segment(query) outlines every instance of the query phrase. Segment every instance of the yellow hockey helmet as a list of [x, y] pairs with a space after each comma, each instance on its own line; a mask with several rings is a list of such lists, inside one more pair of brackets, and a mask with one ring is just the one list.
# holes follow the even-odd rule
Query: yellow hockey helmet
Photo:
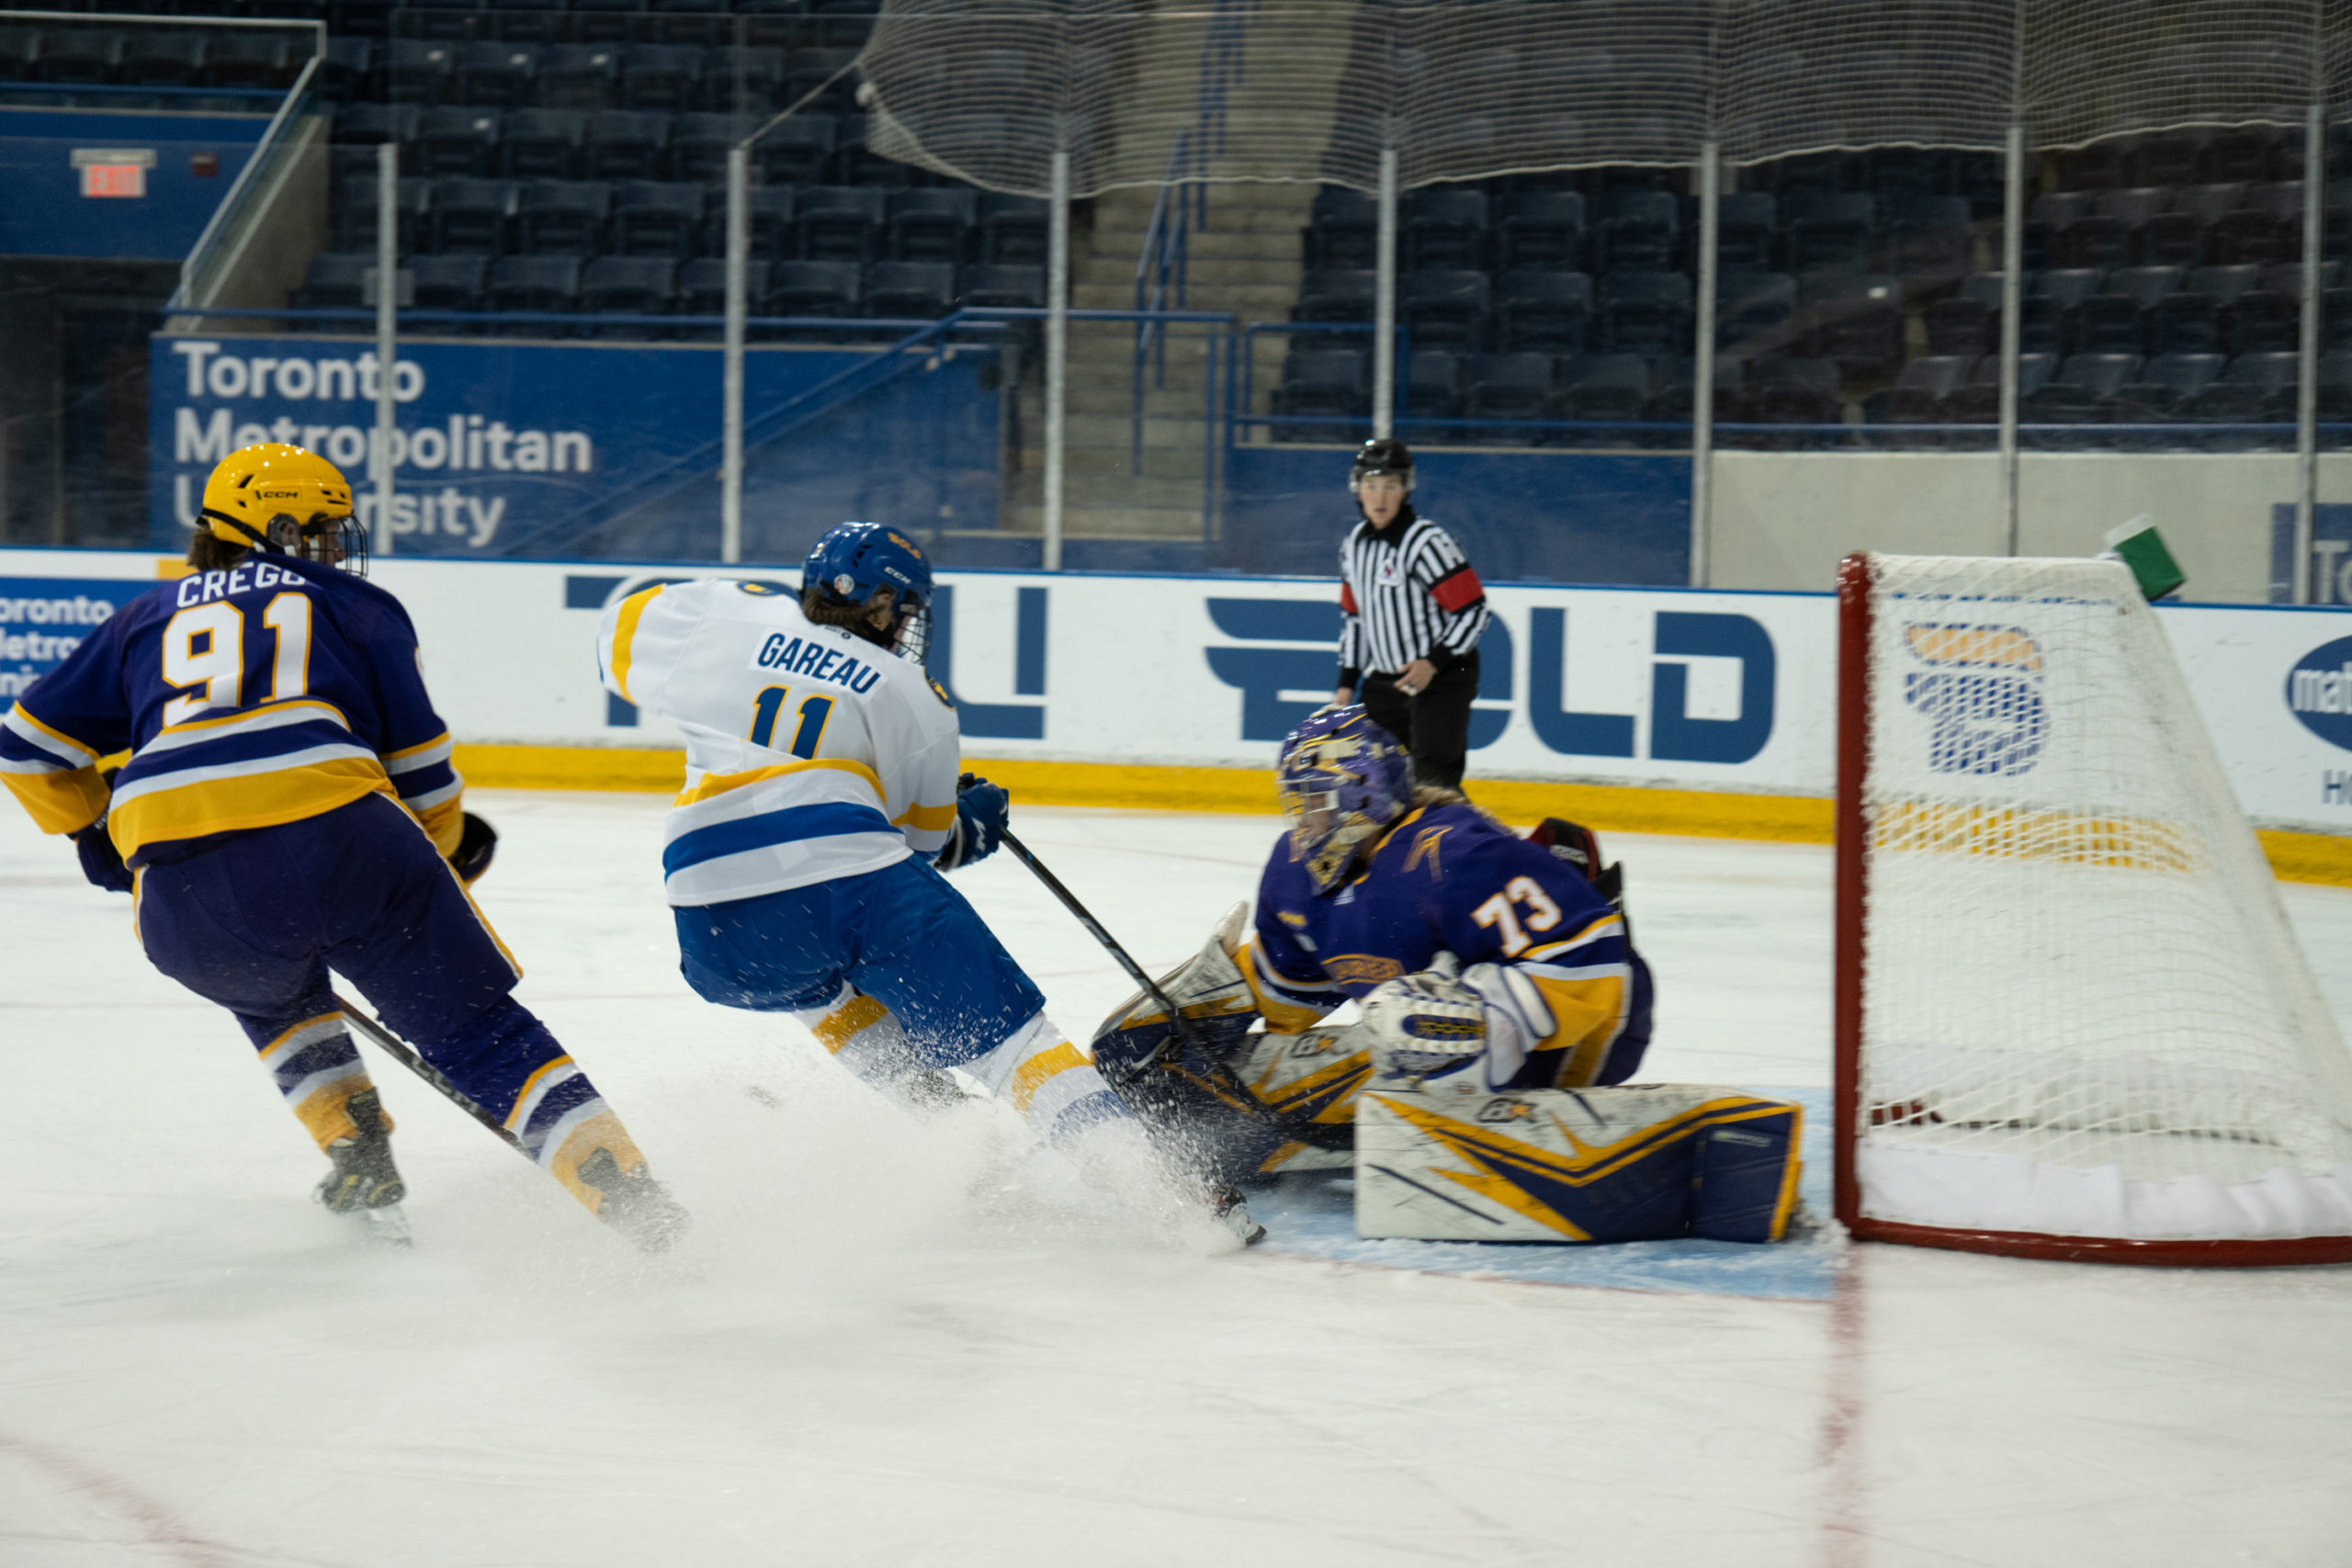
[[295, 555], [356, 571], [364, 570], [366, 537], [352, 520], [353, 491], [342, 472], [326, 459], [294, 445], [264, 443], [233, 451], [216, 467], [206, 482], [199, 515], [211, 536], [232, 544]]

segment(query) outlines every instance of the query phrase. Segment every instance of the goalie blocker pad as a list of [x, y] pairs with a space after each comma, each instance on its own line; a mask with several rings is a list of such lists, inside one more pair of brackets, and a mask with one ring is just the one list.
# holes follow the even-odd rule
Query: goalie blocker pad
[[1648, 1086], [1489, 1093], [1423, 1089], [1385, 1074], [1363, 1092], [1356, 1106], [1356, 1229], [1363, 1237], [1511, 1242], [1600, 1243], [1694, 1236], [1736, 1242], [1774, 1242], [1784, 1235], [1797, 1200], [1803, 1113], [1801, 1106], [1713, 1086]]

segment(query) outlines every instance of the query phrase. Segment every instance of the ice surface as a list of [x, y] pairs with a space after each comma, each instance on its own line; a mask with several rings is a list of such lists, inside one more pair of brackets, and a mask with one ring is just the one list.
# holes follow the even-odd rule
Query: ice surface
[[[878, 1104], [786, 1023], [706, 1007], [683, 987], [657, 881], [658, 797], [480, 794], [505, 837], [481, 899], [531, 973], [521, 992], [587, 1065], [700, 1222], [681, 1256], [643, 1264], [583, 1218], [554, 1186], [387, 1064], [417, 1247], [397, 1255], [353, 1247], [306, 1197], [321, 1165], [231, 1022], [146, 966], [121, 900], [82, 885], [67, 846], [0, 812], [0, 1562], [13, 1568], [111, 1565], [1086, 1564], [2345, 1564], [2352, 1551], [2352, 1270], [2143, 1271], [1860, 1247], [1838, 1253], [1829, 1300], [1583, 1288], [1245, 1253], [1024, 1202], [1002, 1126], [987, 1111], [922, 1127]], [[1637, 936], [1660, 975], [1659, 1040], [1644, 1076], [1817, 1088], [1828, 1070], [1829, 856], [1816, 848], [1623, 837]], [[1149, 965], [1173, 964], [1252, 883], [1273, 828], [1264, 819], [1023, 810], [1023, 836]], [[1008, 854], [957, 877], [1081, 1036], [1127, 985]], [[2352, 893], [2292, 887], [2289, 905], [2340, 1017], [2352, 1014]]]

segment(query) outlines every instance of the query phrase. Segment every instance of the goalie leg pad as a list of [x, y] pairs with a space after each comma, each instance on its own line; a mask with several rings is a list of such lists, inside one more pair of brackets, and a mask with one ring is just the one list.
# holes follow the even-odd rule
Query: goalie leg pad
[[1357, 1230], [1362, 1236], [1514, 1242], [1598, 1243], [1695, 1236], [1755, 1243], [1781, 1239], [1795, 1206], [1803, 1108], [1724, 1088], [1681, 1085], [1484, 1094], [1474, 1088], [1403, 1089], [1377, 1083], [1363, 1094], [1357, 1111]]

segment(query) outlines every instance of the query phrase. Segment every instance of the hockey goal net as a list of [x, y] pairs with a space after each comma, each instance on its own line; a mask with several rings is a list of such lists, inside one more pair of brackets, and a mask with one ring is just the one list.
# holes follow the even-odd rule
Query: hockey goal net
[[2157, 1263], [2260, 1264], [2352, 1260], [2352, 1062], [2286, 919], [2267, 864], [2235, 801], [2162, 629], [2122, 565], [2091, 560], [1852, 556], [1841, 568], [1837, 956], [1837, 1208], [1857, 1237], [2023, 1255]]

